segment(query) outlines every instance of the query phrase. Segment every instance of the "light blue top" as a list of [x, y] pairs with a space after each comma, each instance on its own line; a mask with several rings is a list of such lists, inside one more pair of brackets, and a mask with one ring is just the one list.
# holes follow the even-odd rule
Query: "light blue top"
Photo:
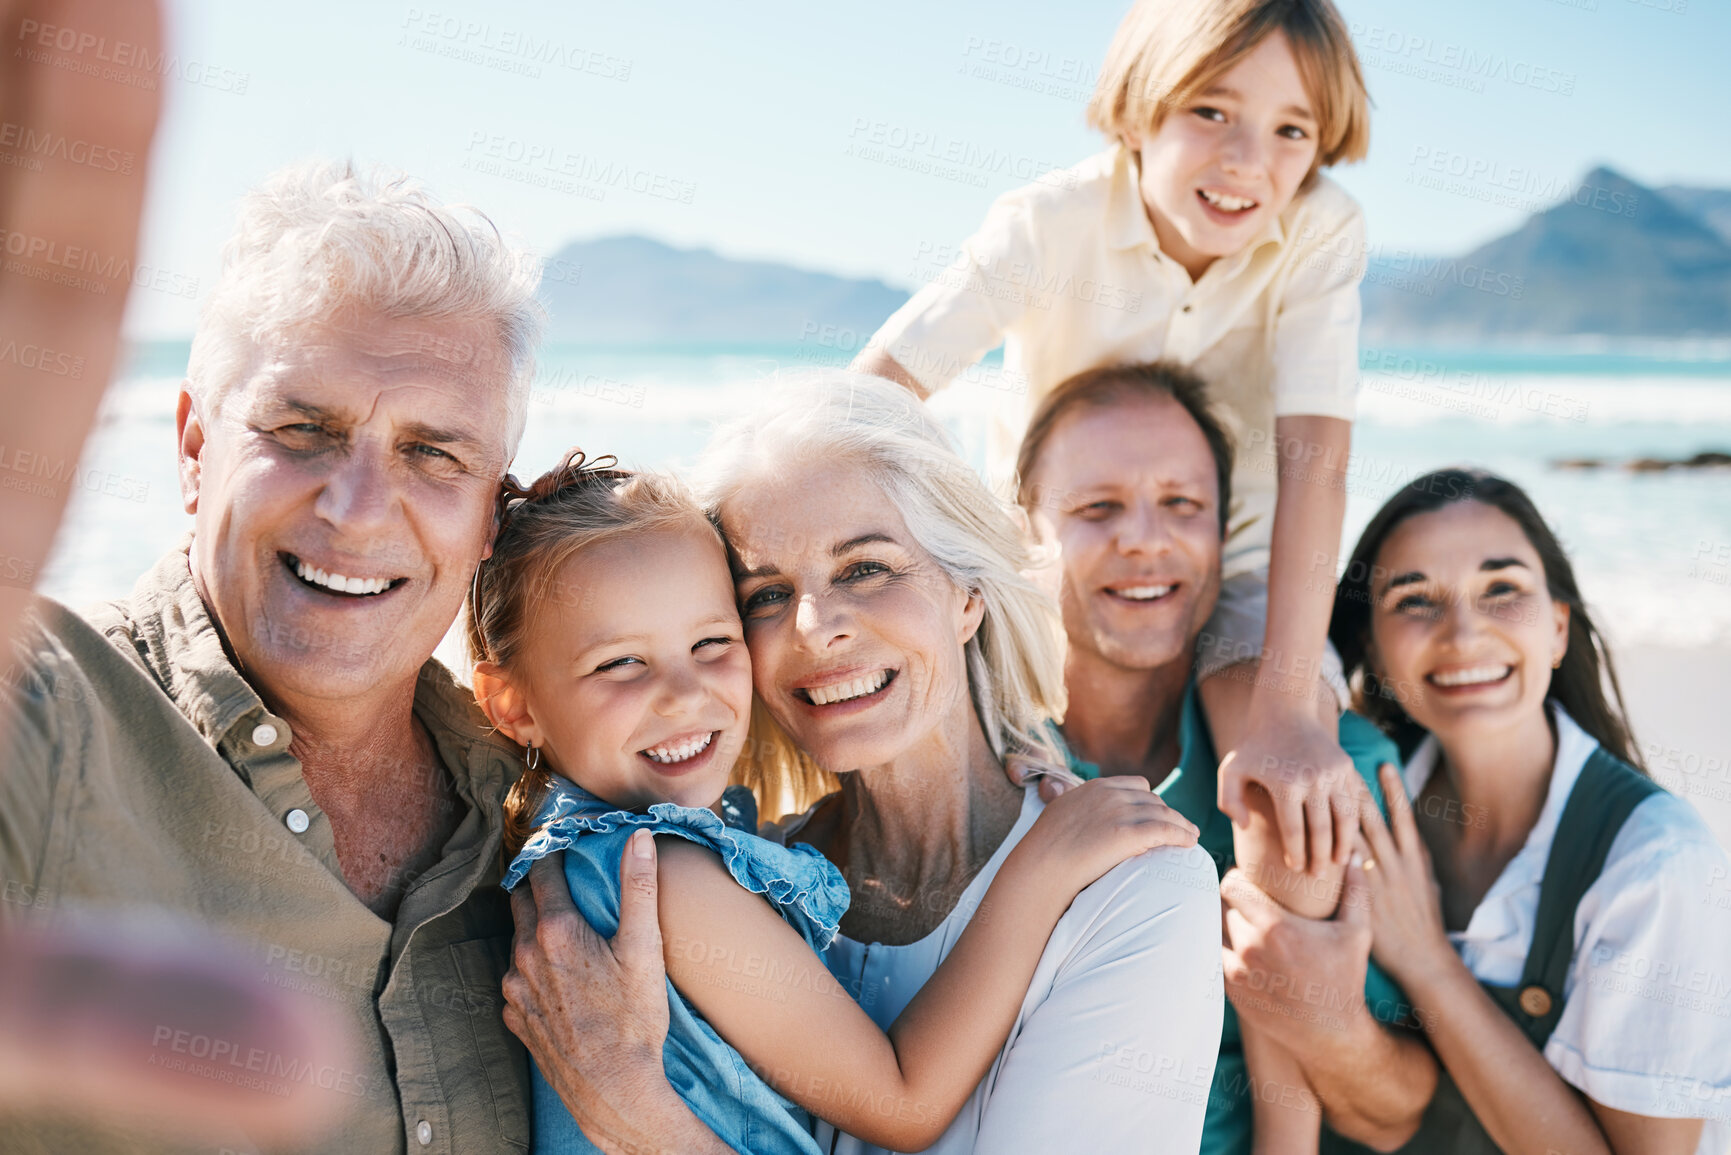
[[[613, 937], [618, 927], [621, 856], [632, 833], [639, 828], [682, 837], [716, 852], [733, 877], [747, 890], [764, 896], [819, 955], [834, 939], [850, 896], [839, 871], [811, 846], [802, 843], [784, 847], [755, 836], [748, 826], [755, 808], [740, 806], [732, 789], [724, 805], [730, 816], [748, 823], [745, 831], [728, 825], [712, 811], [662, 803], [650, 806], [646, 814], [617, 809], [557, 776], [538, 815], [538, 829], [511, 864], [502, 884], [509, 890], [524, 878], [533, 860], [564, 850], [564, 871], [573, 900], [586, 921], [600, 935]], [[671, 1021], [662, 1054], [668, 1081], [698, 1117], [736, 1151], [767, 1155], [820, 1155], [807, 1113], [771, 1088], [749, 1069], [744, 1058], [709, 1026], [669, 980], [666, 987]], [[537, 1068], [532, 1071], [533, 1151], [542, 1155], [597, 1152]], [[775, 998], [774, 975], [747, 975], [741, 966], [738, 982], [762, 987], [766, 998]]]

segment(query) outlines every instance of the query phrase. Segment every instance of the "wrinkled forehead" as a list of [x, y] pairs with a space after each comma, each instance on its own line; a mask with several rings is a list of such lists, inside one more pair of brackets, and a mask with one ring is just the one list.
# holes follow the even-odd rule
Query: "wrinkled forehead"
[[502, 463], [507, 452], [510, 368], [501, 343], [481, 323], [360, 319], [300, 327], [270, 338], [255, 346], [236, 398], [249, 409], [285, 407], [316, 410], [336, 421], [356, 424], [378, 418], [401, 423], [428, 423], [459, 432]]
[[721, 522], [738, 571], [769, 567], [788, 571], [806, 560], [827, 558], [848, 543], [875, 536], [909, 548], [916, 548], [901, 512], [879, 478], [865, 463], [845, 459], [832, 461], [812, 460], [766, 465], [746, 474], [720, 508]]
[[341, 367], [421, 370], [430, 377], [478, 384], [501, 384], [510, 377], [511, 361], [497, 333], [483, 321], [440, 318], [398, 318], [347, 309], [339, 315], [289, 327], [263, 337], [257, 344], [257, 361], [296, 367]]

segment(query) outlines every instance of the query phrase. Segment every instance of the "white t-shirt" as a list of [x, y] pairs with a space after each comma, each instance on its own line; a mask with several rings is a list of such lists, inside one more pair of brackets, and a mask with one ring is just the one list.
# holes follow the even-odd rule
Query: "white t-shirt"
[[[1653, 1117], [1706, 1118], [1699, 1155], [1724, 1155], [1731, 1147], [1731, 861], [1692, 807], [1676, 795], [1661, 792], [1639, 803], [1613, 842], [1600, 877], [1589, 887], [1576, 910], [1572, 959], [1564, 989], [1565, 1009], [1544, 1050], [1545, 1058], [1568, 1083], [1607, 1107]], [[1546, 800], [1532, 832], [1474, 910], [1465, 930], [1448, 935], [1471, 973], [1481, 981], [1505, 987], [1519, 984], [1536, 924], [1542, 876], [1565, 804], [1597, 742], [1553, 703], [1559, 743]], [[1438, 765], [1438, 742], [1428, 736], [1407, 763], [1403, 776], [1409, 797], [1417, 797]]]
[[[1207, 852], [1194, 848], [1158, 848], [1121, 864], [1079, 894], [1049, 938], [1008, 1041], [955, 1121], [928, 1151], [934, 1155], [1049, 1155], [1053, 1152], [1196, 1151], [1221, 1035], [1223, 999], [1217, 874]], [[1003, 862], [1043, 809], [1036, 786], [1028, 786], [1016, 825], [943, 922], [925, 937], [903, 947], [861, 943], [839, 936], [826, 954], [825, 963], [873, 1020], [886, 1030], [955, 945]], [[889, 1155], [819, 1121], [816, 1132], [822, 1150], [839, 1155]], [[796, 841], [803, 816], [780, 828], [779, 838]]]
[[1226, 576], [1266, 567], [1276, 488], [1273, 430], [1277, 416], [1312, 415], [1354, 419], [1358, 379], [1359, 284], [1366, 269], [1364, 214], [1342, 188], [1322, 175], [1238, 253], [1216, 260], [1195, 283], [1183, 266], [1162, 252], [1138, 190], [1136, 157], [1119, 146], [997, 198], [978, 231], [958, 248], [935, 246], [922, 254], [913, 275], [927, 283], [884, 324], [872, 341], [930, 390], [940, 389], [1003, 341], [1004, 373], [978, 375], [978, 386], [995, 391], [987, 468], [994, 483], [1008, 476], [1033, 404], [1065, 378], [1098, 365], [1170, 358], [1202, 376], [1238, 441], [1232, 524], [1245, 526], [1227, 550]]

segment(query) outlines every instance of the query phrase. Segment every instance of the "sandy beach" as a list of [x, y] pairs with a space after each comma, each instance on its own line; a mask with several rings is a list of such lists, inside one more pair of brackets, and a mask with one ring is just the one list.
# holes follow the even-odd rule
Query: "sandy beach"
[[1726, 700], [1731, 684], [1731, 649], [1719, 646], [1686, 649], [1639, 646], [1616, 648], [1612, 645], [1636, 740], [1649, 770], [1665, 787], [1689, 800], [1706, 819], [1722, 845], [1731, 846], [1731, 707]]

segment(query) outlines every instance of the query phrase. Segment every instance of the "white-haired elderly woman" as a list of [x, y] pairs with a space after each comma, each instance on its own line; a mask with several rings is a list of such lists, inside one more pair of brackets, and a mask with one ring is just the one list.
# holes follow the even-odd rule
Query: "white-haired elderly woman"
[[[979, 901], [1002, 862], [1043, 808], [1034, 779], [1061, 764], [1039, 735], [1063, 709], [1062, 636], [1055, 606], [1020, 573], [1029, 561], [1017, 521], [960, 459], [931, 413], [898, 386], [874, 378], [832, 373], [788, 391], [716, 437], [700, 466], [703, 488], [728, 538], [759, 705], [746, 775], [767, 812], [790, 800], [799, 812], [764, 828], [765, 835], [813, 844], [842, 870], [854, 897], [825, 963], [842, 986], [886, 1029], [935, 969], [972, 917], [990, 917]], [[1219, 1038], [1222, 1005], [1215, 869], [1199, 849], [1161, 848], [1123, 863], [1080, 894], [1051, 936], [1006, 1045], [959, 1116], [931, 1152], [1195, 1150]], [[602, 1056], [631, 1063], [625, 1040], [654, 1038], [618, 991], [642, 977], [587, 965], [581, 984], [540, 976], [542, 992], [593, 1036], [554, 1079], [570, 1105], [622, 1150], [664, 1145], [651, 1087], [602, 1065]], [[818, 1124], [823, 1150], [856, 1155], [878, 1150]], [[644, 960], [614, 943], [628, 970], [650, 968]]]

